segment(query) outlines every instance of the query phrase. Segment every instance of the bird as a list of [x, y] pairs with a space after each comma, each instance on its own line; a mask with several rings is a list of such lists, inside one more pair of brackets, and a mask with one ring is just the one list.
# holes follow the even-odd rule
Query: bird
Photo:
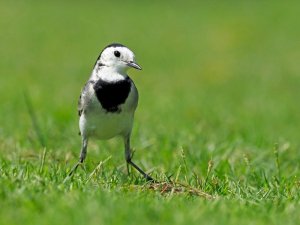
[[130, 141], [134, 118], [135, 111], [137, 107], [139, 96], [138, 91], [132, 79], [127, 74], [128, 68], [133, 68], [138, 70], [142, 70], [141, 66], [136, 62], [135, 55], [129, 48], [122, 44], [118, 43], [113, 43], [106, 46], [101, 52], [96, 61], [90, 77], [82, 89], [78, 102], [79, 127], [82, 143], [79, 160], [71, 170], [69, 176], [74, 173], [79, 165], [84, 163], [87, 153], [88, 141], [92, 138], [100, 140], [106, 140], [120, 136], [123, 140], [124, 146], [125, 159], [127, 163], [127, 170], [129, 175], [129, 165], [139, 171], [147, 181], [155, 181], [152, 177], [146, 173], [132, 161], [132, 153], [130, 145]]

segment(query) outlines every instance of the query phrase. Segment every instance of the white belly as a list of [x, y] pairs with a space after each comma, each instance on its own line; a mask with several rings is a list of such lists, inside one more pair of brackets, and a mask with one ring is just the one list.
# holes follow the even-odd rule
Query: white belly
[[85, 114], [81, 116], [79, 122], [80, 130], [83, 135], [89, 137], [94, 137], [100, 139], [109, 139], [119, 135], [125, 135], [131, 132], [133, 121], [133, 112], [124, 112], [120, 113], [105, 113], [90, 115], [87, 121]]

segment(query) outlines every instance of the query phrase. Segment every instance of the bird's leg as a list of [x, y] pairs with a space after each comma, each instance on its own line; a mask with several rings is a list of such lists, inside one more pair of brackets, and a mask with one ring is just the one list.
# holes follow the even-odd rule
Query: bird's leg
[[124, 138], [125, 146], [125, 157], [127, 164], [127, 169], [129, 173], [129, 169], [128, 164], [130, 164], [132, 166], [142, 174], [147, 181], [154, 181], [154, 179], [150, 176], [147, 174], [134, 163], [133, 163], [131, 159], [132, 159], [132, 156], [130, 146], [130, 135], [129, 135]]
[[130, 174], [130, 169], [129, 164], [126, 159], [126, 164], [128, 177]]
[[88, 139], [84, 137], [82, 139], [82, 146], [79, 160], [74, 166], [70, 172], [69, 175], [69, 177], [73, 175], [73, 174], [77, 169], [79, 165], [83, 163], [86, 157], [87, 151]]
[[130, 170], [129, 163], [127, 161], [128, 156], [126, 155], [129, 154], [130, 155], [129, 158], [132, 159], [134, 155], [134, 152], [133, 151], [129, 151], [129, 152], [128, 154], [125, 150], [125, 156], [126, 160], [127, 172], [129, 176], [130, 174]]

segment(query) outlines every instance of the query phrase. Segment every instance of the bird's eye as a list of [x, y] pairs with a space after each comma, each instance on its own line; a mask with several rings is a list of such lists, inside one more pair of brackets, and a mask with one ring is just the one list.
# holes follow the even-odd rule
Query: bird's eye
[[114, 51], [115, 58], [116, 57], [120, 57], [120, 55], [121, 55], [119, 51]]

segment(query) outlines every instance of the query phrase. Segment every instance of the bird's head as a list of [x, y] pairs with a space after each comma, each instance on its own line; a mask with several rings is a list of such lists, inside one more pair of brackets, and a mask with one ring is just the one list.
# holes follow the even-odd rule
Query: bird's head
[[134, 53], [128, 48], [122, 44], [114, 43], [105, 47], [98, 58], [96, 64], [105, 66], [110, 67], [118, 71], [125, 71], [129, 68], [131, 67], [140, 70], [142, 69], [136, 62]]

